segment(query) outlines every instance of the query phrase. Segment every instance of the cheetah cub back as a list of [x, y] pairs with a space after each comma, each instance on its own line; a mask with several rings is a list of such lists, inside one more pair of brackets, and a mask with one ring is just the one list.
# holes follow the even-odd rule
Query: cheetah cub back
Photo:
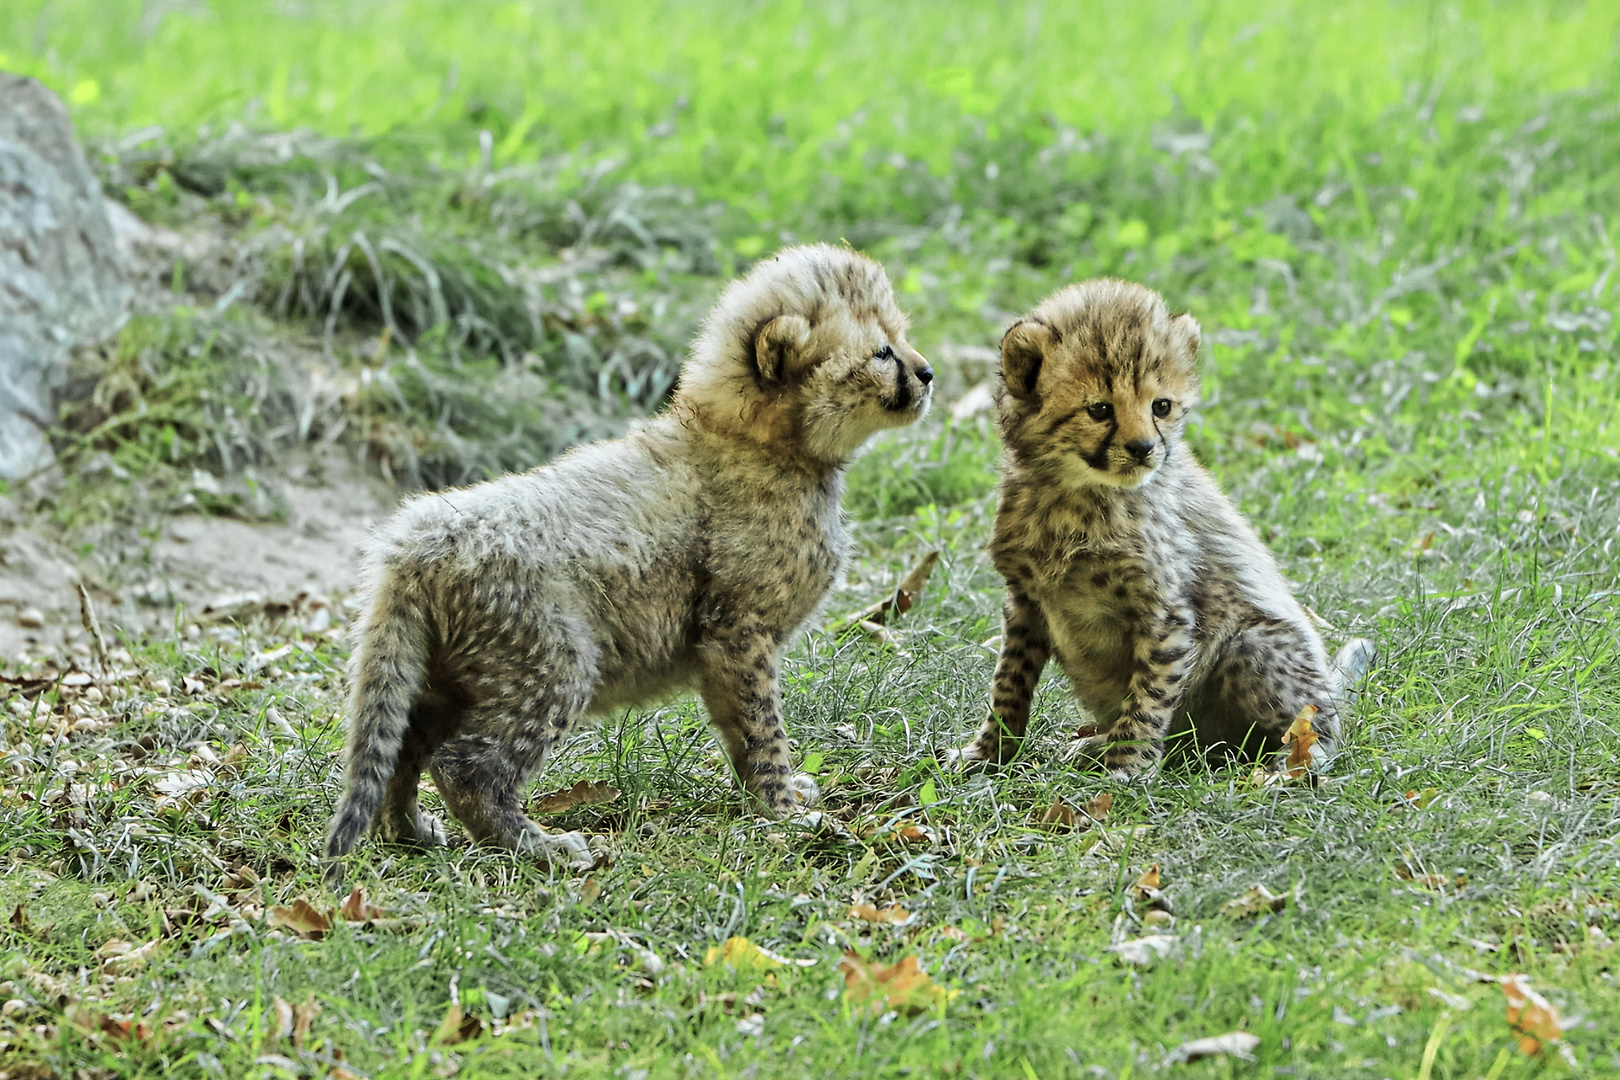
[[932, 368], [906, 341], [907, 325], [882, 266], [848, 249], [820, 245], [784, 250], [726, 288], [693, 347], [669, 409], [626, 437], [577, 449], [552, 464], [471, 487], [415, 497], [372, 536], [363, 558], [363, 611], [351, 660], [347, 786], [332, 820], [325, 852], [330, 880], [342, 880], [341, 860], [370, 827], [389, 840], [444, 844], [445, 828], [417, 806], [418, 779], [426, 767], [449, 810], [476, 842], [590, 865], [593, 858], [583, 837], [544, 833], [523, 811], [527, 782], [575, 727], [590, 716], [696, 689], [743, 786], [764, 810], [776, 816], [798, 815], [817, 801], [816, 784], [791, 768], [777, 675], [783, 651], [838, 575], [847, 544], [840, 506], [846, 464], [869, 436], [920, 420], [930, 403]]
[[962, 762], [1008, 762], [1025, 734], [1033, 689], [1049, 658], [1056, 661], [1095, 723], [1096, 734], [1078, 741], [1074, 751], [1100, 755], [1109, 772], [1122, 780], [1154, 769], [1170, 736], [1192, 735], [1199, 749], [1218, 756], [1278, 751], [1283, 734], [1305, 705], [1315, 705], [1316, 754], [1325, 759], [1339, 733], [1339, 706], [1346, 677], [1359, 678], [1371, 656], [1370, 642], [1353, 641], [1340, 655], [1352, 672], [1338, 671], [1301, 606], [1290, 594], [1270, 553], [1181, 441], [1186, 414], [1197, 401], [1200, 328], [1190, 314], [1171, 316], [1159, 294], [1139, 285], [1103, 278], [1063, 288], [1010, 328], [1003, 338], [997, 408], [1004, 458], [991, 557], [1006, 581], [1003, 645], [993, 681], [991, 712], [974, 740], [953, 754]]

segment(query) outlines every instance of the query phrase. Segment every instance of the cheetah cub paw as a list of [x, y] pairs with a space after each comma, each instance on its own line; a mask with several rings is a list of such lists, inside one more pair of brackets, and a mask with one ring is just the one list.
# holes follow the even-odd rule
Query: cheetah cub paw
[[803, 773], [796, 773], [787, 781], [788, 797], [793, 807], [792, 813], [796, 814], [813, 809], [820, 804], [821, 798], [818, 785], [812, 777]]
[[981, 772], [990, 771], [1013, 760], [1020, 746], [1015, 742], [996, 743], [981, 736], [960, 747], [948, 748], [942, 751], [943, 764], [948, 768], [966, 772]]
[[597, 856], [591, 851], [587, 837], [577, 831], [558, 834], [545, 833], [537, 826], [532, 826], [520, 836], [516, 849], [521, 854], [537, 856], [556, 866], [584, 870], [592, 869], [598, 864]]
[[419, 811], [416, 818], [416, 831], [415, 842], [424, 846], [437, 847], [445, 846], [449, 843], [447, 831], [442, 819], [430, 814]]
[[810, 828], [822, 827], [824, 815], [817, 808], [821, 802], [819, 788], [814, 779], [807, 774], [799, 773], [790, 777], [786, 784], [784, 799], [785, 806], [775, 815], [781, 819]]
[[413, 816], [407, 817], [396, 815], [386, 819], [380, 819], [375, 827], [377, 835], [385, 841], [418, 847], [438, 847], [448, 845], [448, 834], [442, 821], [435, 816], [417, 809]]
[[1109, 737], [1101, 734], [1076, 735], [1064, 752], [1064, 758], [1075, 767], [1090, 771], [1101, 768], [1111, 780], [1123, 783], [1151, 780], [1157, 775], [1160, 763], [1158, 757], [1151, 753], [1121, 751]]

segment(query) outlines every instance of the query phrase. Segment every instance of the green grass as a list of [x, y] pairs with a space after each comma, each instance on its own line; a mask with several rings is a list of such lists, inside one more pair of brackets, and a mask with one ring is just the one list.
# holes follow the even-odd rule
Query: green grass
[[[87, 376], [116, 407], [121, 384], [196, 421], [165, 444], [156, 422], [100, 431], [92, 446], [146, 484], [165, 469], [228, 472], [196, 373], [224, 379], [266, 342], [320, 364], [345, 391], [321, 416], [408, 484], [441, 485], [515, 468], [659, 403], [679, 349], [724, 278], [786, 239], [849, 239], [885, 261], [941, 374], [942, 406], [924, 428], [883, 438], [850, 474], [858, 557], [825, 622], [799, 642], [785, 670], [788, 725], [836, 809], [868, 840], [831, 846], [746, 816], [692, 701], [618, 717], [576, 741], [538, 785], [610, 779], [623, 794], [556, 822], [606, 836], [614, 862], [584, 880], [462, 846], [427, 855], [373, 847], [354, 877], [398, 924], [298, 942], [264, 923], [264, 908], [321, 894], [312, 857], [336, 789], [344, 637], [260, 625], [133, 641], [117, 699], [15, 685], [0, 721], [0, 905], [28, 922], [0, 925], [0, 997], [22, 1002], [0, 1022], [0, 1074], [403, 1076], [1142, 1076], [1185, 1040], [1244, 1028], [1262, 1039], [1254, 1059], [1173, 1066], [1189, 1076], [1472, 1077], [1616, 1074], [1620, 695], [1620, 367], [1614, 362], [1614, 237], [1620, 205], [1619, 12], [1599, 3], [974, 7], [970, 5], [451, 5], [375, 0], [341, 9], [252, 2], [191, 7], [21, 0], [0, 11], [0, 54], [71, 96], [110, 191], [153, 220], [207, 232], [240, 256], [224, 271], [164, 266], [185, 310], [146, 315]], [[939, 772], [934, 753], [967, 737], [984, 711], [1000, 585], [986, 558], [997, 447], [982, 417], [949, 422], [943, 406], [992, 373], [983, 357], [1008, 319], [1064, 281], [1104, 272], [1148, 281], [1205, 326], [1205, 403], [1188, 438], [1270, 543], [1304, 600], [1344, 635], [1372, 635], [1382, 651], [1335, 774], [1316, 789], [1248, 787], [1243, 774], [1194, 772], [1121, 788], [1060, 763], [1077, 708], [1050, 672], [1027, 759], [992, 780]], [[835, 965], [846, 948], [890, 964], [910, 954], [954, 997], [914, 1018], [850, 1004]], [[1569, 1018], [1574, 1071], [1515, 1049], [1494, 975], [1523, 971]], [[946, 553], [921, 603], [898, 627], [904, 656], [829, 632], [935, 547]], [[1147, 971], [1122, 967], [1106, 947], [1144, 929], [1132, 882], [1159, 863], [1183, 951]], [[1031, 824], [1058, 794], [1073, 805], [1112, 792], [1106, 833], [1050, 834]], [[761, 972], [705, 964], [706, 950], [737, 934], [814, 966]], [[1221, 907], [1256, 883], [1299, 893], [1283, 912], [1234, 923]], [[430, 1046], [452, 999], [504, 1034]], [[302, 1046], [273, 1032], [276, 999], [322, 1005]], [[107, 940], [159, 943], [144, 967], [99, 976]], [[904, 928], [861, 925], [850, 904], [894, 901], [918, 913]], [[194, 803], [176, 805], [156, 784], [190, 768], [211, 776]], [[273, 466], [279, 413], [241, 428]], [[881, 839], [898, 818], [932, 830], [915, 846]], [[107, 1014], [150, 1025], [133, 1041], [101, 1027]], [[224, 381], [233, 403], [260, 383]]]

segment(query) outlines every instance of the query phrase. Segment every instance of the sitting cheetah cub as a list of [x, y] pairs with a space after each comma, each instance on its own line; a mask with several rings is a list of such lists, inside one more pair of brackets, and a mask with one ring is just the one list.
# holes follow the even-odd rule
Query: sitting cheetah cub
[[840, 507], [846, 464], [870, 435], [918, 421], [929, 407], [933, 370], [906, 341], [907, 324], [880, 265], [850, 250], [820, 245], [786, 249], [725, 289], [696, 340], [668, 410], [625, 438], [579, 448], [552, 464], [476, 486], [413, 498], [371, 537], [363, 558], [363, 610], [351, 664], [347, 788], [332, 820], [325, 852], [330, 879], [342, 881], [340, 862], [370, 825], [386, 839], [443, 844], [443, 825], [418, 809], [417, 786], [425, 765], [450, 811], [477, 842], [590, 865], [592, 857], [580, 834], [547, 835], [524, 814], [526, 781], [582, 718], [696, 688], [743, 787], [773, 816], [800, 814], [819, 800], [815, 782], [791, 770], [777, 678], [782, 650], [834, 583], [847, 548]]
[[1097, 755], [1119, 780], [1149, 772], [1158, 764], [1166, 737], [1192, 731], [1200, 750], [1215, 752], [1274, 750], [1303, 705], [1315, 705], [1316, 753], [1326, 757], [1338, 732], [1338, 705], [1346, 674], [1358, 678], [1371, 658], [1371, 643], [1355, 641], [1340, 654], [1352, 672], [1334, 671], [1305, 612], [1289, 593], [1269, 552], [1180, 440], [1187, 411], [1197, 402], [1200, 328], [1191, 315], [1170, 316], [1160, 295], [1139, 285], [1104, 278], [1063, 288], [1010, 328], [1002, 340], [997, 422], [1005, 449], [991, 557], [1007, 582], [1002, 649], [994, 678], [991, 713], [975, 739], [952, 755], [962, 762], [1009, 762], [1026, 731], [1032, 692], [1048, 658], [1055, 658], [1097, 727], [1074, 751]]

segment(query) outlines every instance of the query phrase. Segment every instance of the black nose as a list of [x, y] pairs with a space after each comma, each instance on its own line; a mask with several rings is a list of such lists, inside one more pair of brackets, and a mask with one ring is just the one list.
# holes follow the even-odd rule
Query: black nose
[[925, 365], [916, 371], [916, 375], [920, 382], [925, 386], [931, 383], [934, 376], [934, 372], [931, 366]]
[[1150, 439], [1141, 439], [1127, 442], [1123, 445], [1129, 452], [1140, 461], [1145, 461], [1151, 453], [1156, 443]]

